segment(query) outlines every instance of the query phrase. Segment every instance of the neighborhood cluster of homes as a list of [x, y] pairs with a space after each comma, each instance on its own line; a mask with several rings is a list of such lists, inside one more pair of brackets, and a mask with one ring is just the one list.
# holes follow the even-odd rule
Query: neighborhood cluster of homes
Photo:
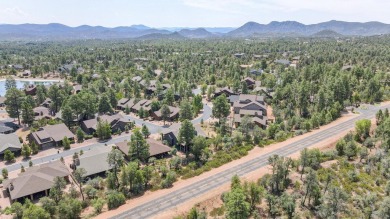
[[[246, 116], [251, 117], [253, 123], [258, 126], [262, 128], [266, 128], [267, 124], [268, 124], [269, 120], [267, 116], [267, 107], [264, 98], [265, 97], [261, 95], [249, 94], [240, 94], [233, 92], [229, 87], [215, 89], [214, 97], [217, 97], [223, 94], [228, 98], [230, 104], [233, 108], [233, 120], [236, 127], [240, 125], [242, 118]], [[247, 84], [248, 88], [257, 91], [259, 91], [255, 89], [260, 87], [260, 81], [256, 81], [251, 78], [247, 77], [242, 81]], [[264, 91], [263, 93], [269, 96], [268, 92]]]
[[[86, 172], [85, 177], [90, 178], [102, 175], [113, 168], [107, 161], [108, 154], [114, 149], [117, 149], [122, 152], [127, 161], [129, 158], [129, 150], [130, 148], [127, 141], [123, 141], [115, 144], [86, 151], [81, 155], [74, 157], [72, 161], [67, 165], [59, 160], [26, 168], [24, 172], [19, 173], [17, 177], [6, 179], [3, 183], [3, 187], [8, 194], [11, 201], [18, 201], [28, 198], [32, 200], [48, 195], [50, 189], [53, 186], [55, 177], [63, 177], [67, 183], [72, 182], [71, 172], [79, 168], [83, 168]], [[154, 157], [159, 158], [167, 156], [171, 149], [171, 148], [154, 139], [148, 138], [147, 141], [149, 148], [150, 157]]]

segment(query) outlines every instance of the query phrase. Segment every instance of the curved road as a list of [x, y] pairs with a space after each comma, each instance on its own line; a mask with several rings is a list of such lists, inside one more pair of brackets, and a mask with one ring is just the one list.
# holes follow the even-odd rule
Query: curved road
[[370, 119], [375, 117], [375, 113], [380, 109], [388, 108], [390, 106], [375, 107], [377, 106], [369, 106], [368, 110], [361, 110], [361, 114], [359, 116], [317, 133], [287, 145], [285, 147], [277, 149], [246, 162], [219, 173], [211, 177], [196, 182], [184, 188], [175, 191], [165, 196], [159, 197], [146, 203], [134, 207], [112, 218], [128, 219], [132, 218], [136, 219], [141, 218], [150, 218], [174, 207], [208, 192], [226, 183], [230, 182], [232, 176], [236, 175], [243, 176], [258, 169], [267, 165], [268, 157], [276, 154], [280, 156], [287, 156], [292, 154], [312, 145], [323, 141], [343, 131], [354, 127], [355, 121], [366, 118]]

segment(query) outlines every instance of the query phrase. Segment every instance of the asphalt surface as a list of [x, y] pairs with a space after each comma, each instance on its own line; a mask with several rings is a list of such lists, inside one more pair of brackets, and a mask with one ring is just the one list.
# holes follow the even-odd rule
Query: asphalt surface
[[[126, 140], [130, 141], [130, 134], [125, 134], [127, 135], [123, 135], [115, 137], [107, 141], [94, 143], [87, 145], [75, 148], [71, 148], [70, 150], [60, 150], [59, 153], [54, 154], [39, 158], [31, 159], [34, 165], [50, 162], [60, 159], [62, 157], [64, 158], [68, 156], [72, 156], [75, 152], [79, 153], [80, 151], [81, 150], [86, 151], [95, 149], [101, 147], [105, 147], [105, 146]], [[5, 167], [9, 172], [13, 171], [20, 170], [21, 166], [28, 167], [30, 159], [17, 163], [8, 165]]]
[[178, 205], [195, 198], [215, 189], [224, 184], [229, 183], [233, 175], [243, 176], [267, 165], [269, 157], [273, 155], [286, 156], [290, 155], [312, 145], [326, 140], [343, 131], [354, 127], [356, 121], [362, 119], [369, 119], [374, 118], [376, 112], [380, 109], [389, 108], [389, 106], [381, 107], [370, 106], [367, 110], [360, 110], [361, 114], [359, 116], [317, 133], [287, 145], [286, 146], [260, 156], [249, 161], [236, 166], [203, 180], [198, 181], [184, 188], [179, 189], [169, 194], [155, 199], [143, 204], [134, 207], [111, 218], [125, 219], [132, 218], [136, 219], [141, 218], [151, 218]]

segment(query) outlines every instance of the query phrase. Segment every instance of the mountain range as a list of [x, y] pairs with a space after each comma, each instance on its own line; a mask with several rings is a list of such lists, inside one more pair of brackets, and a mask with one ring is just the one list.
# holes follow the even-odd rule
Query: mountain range
[[369, 22], [365, 23], [338, 21], [333, 20], [326, 22], [307, 25], [294, 21], [288, 21], [280, 22], [274, 21], [267, 24], [261, 24], [254, 22], [249, 22], [238, 28], [228, 27], [200, 28], [153, 28], [142, 25], [123, 26], [111, 28], [99, 26], [92, 26], [84, 25], [76, 27], [71, 27], [61, 24], [56, 23], [46, 24], [21, 24], [17, 25], [7, 24], [0, 24], [0, 40], [58, 40], [81, 39], [123, 39], [127, 38], [140, 39], [157, 39], [161, 38], [170, 39], [201, 38], [240, 37], [276, 37], [280, 36], [307, 37], [329, 37], [352, 36], [368, 36], [386, 34], [390, 34], [390, 24], [375, 22]]

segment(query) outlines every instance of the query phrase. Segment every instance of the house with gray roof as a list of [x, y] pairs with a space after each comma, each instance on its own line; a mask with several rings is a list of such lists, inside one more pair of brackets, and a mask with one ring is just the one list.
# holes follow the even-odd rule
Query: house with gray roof
[[241, 121], [244, 116], [248, 116], [252, 118], [252, 122], [257, 125], [263, 128], [265, 128], [267, 124], [267, 112], [266, 107], [267, 109], [263, 96], [244, 94], [239, 94], [238, 98], [233, 99], [236, 100], [233, 102], [234, 122], [238, 127], [241, 122]]
[[274, 63], [284, 65], [287, 67], [292, 63], [288, 60], [284, 59], [279, 59], [274, 61], [276, 62]]
[[126, 126], [128, 126], [131, 122], [120, 114], [118, 113], [119, 114], [109, 115], [103, 115], [93, 119], [86, 120], [82, 122], [81, 121], [81, 126], [82, 130], [88, 134], [92, 134], [96, 131], [98, 123], [99, 120], [104, 121], [110, 124], [112, 132], [114, 132], [121, 131], [121, 132], [125, 131]]
[[74, 135], [68, 128], [65, 124], [61, 123], [61, 124], [52, 125], [48, 125], [39, 129], [38, 131], [30, 133], [29, 138], [30, 142], [34, 142], [42, 149], [46, 149], [50, 147], [61, 145], [62, 145], [62, 141], [65, 137], [72, 141], [74, 140]]
[[86, 151], [84, 153], [74, 160], [72, 166], [71, 164], [72, 169], [85, 168], [86, 172], [85, 176], [91, 176], [106, 172], [107, 171], [111, 170], [113, 168], [107, 161], [108, 155], [113, 149], [112, 147], [108, 146], [104, 147], [102, 147], [96, 148], [92, 150]]
[[18, 177], [5, 180], [3, 183], [3, 186], [6, 190], [10, 197], [11, 201], [15, 201], [22, 200], [25, 198], [29, 198], [34, 201], [34, 196], [40, 197], [43, 195], [48, 195], [50, 190], [54, 184], [55, 177], [63, 177], [68, 183], [70, 173], [65, 165], [61, 161], [57, 160], [57, 161], [47, 163], [32, 167], [26, 168], [25, 172], [19, 173]]
[[0, 134], [0, 155], [5, 153], [4, 152], [7, 150], [14, 152], [20, 151], [22, 147], [22, 145], [20, 142], [19, 137], [15, 134]]

